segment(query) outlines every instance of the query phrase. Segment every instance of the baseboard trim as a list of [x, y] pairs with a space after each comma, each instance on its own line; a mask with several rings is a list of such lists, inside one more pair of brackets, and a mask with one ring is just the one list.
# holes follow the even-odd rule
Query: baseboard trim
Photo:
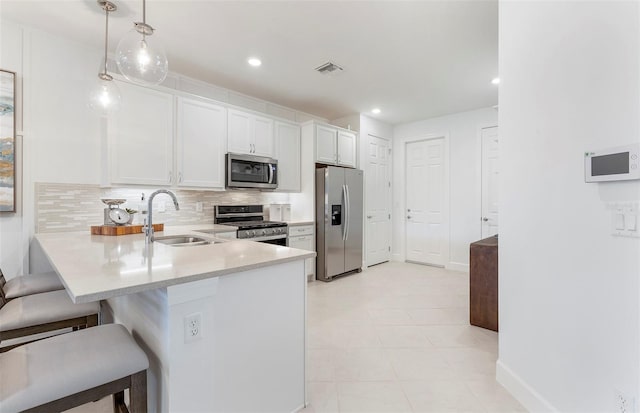
[[511, 395], [523, 405], [528, 411], [545, 413], [558, 412], [552, 405], [500, 360], [496, 361], [496, 380], [511, 393]]
[[469, 264], [466, 264], [454, 262], [450, 262], [444, 267], [449, 270], [462, 272], [469, 273], [469, 268], [470, 268]]
[[391, 260], [393, 261], [400, 262], [404, 262], [404, 260], [402, 256], [400, 254], [394, 253], [393, 255], [392, 253]]

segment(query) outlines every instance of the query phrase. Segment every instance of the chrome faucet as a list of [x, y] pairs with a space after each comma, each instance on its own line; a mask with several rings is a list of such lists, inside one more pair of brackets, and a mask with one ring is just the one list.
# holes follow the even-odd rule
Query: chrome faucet
[[153, 213], [152, 205], [154, 197], [159, 194], [162, 193], [168, 194], [172, 198], [176, 211], [180, 210], [179, 209], [179, 204], [177, 199], [174, 193], [168, 190], [164, 189], [159, 189], [151, 194], [148, 199], [148, 216], [144, 227], [145, 237], [145, 243], [148, 244], [154, 242], [154, 233], [152, 219], [152, 211]]

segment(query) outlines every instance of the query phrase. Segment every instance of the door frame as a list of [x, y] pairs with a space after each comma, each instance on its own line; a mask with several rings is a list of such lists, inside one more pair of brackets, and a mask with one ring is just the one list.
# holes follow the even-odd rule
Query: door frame
[[444, 152], [443, 157], [445, 162], [444, 173], [444, 183], [443, 228], [444, 240], [443, 251], [444, 269], [451, 269], [450, 256], [451, 256], [450, 249], [450, 162], [449, 139], [449, 133], [439, 133], [437, 134], [429, 134], [418, 137], [403, 139], [403, 151], [402, 155], [403, 163], [403, 185], [402, 204], [401, 211], [402, 215], [400, 221], [402, 224], [403, 261], [407, 263], [407, 233], [406, 228], [407, 182], [406, 166], [407, 164], [407, 145], [411, 143], [434, 140], [439, 139], [443, 139]]
[[477, 208], [476, 212], [477, 220], [477, 235], [476, 239], [478, 240], [482, 238], [482, 166], [483, 159], [482, 142], [482, 133], [483, 129], [487, 129], [493, 127], [499, 127], [497, 120], [496, 122], [486, 122], [478, 124], [477, 129], [476, 143], [477, 151], [477, 157], [478, 161], [476, 164], [476, 202]]
[[[393, 189], [392, 185], [393, 179], [393, 143], [392, 139], [368, 133], [366, 137], [366, 144], [368, 148], [369, 140], [372, 137], [384, 140], [388, 143], [389, 154], [388, 155], [388, 178], [391, 185], [389, 188], [389, 196], [387, 200], [387, 209], [390, 215], [388, 234], [390, 247], [393, 247], [392, 243], [393, 231], [393, 216], [392, 212], [393, 204]], [[363, 245], [364, 251], [364, 260], [363, 267], [368, 269], [369, 265], [368, 237], [370, 230], [368, 221], [366, 217], [366, 212], [368, 204], [367, 199], [368, 195], [366, 190], [367, 186], [366, 184], [367, 174], [366, 166], [365, 164], [364, 185], [364, 213], [363, 217], [364, 221], [364, 241]], [[393, 261], [393, 251], [389, 250], [389, 261]]]

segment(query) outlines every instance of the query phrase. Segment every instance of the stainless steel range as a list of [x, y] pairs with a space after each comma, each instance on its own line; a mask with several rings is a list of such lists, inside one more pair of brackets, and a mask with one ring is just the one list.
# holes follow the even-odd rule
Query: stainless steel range
[[214, 223], [232, 225], [238, 227], [237, 238], [285, 246], [288, 246], [288, 227], [286, 222], [268, 221], [264, 221], [264, 211], [262, 205], [217, 205], [214, 209]]

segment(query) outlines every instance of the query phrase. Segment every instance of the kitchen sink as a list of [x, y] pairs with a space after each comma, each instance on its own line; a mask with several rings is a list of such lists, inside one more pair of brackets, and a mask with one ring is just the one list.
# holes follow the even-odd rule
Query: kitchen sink
[[175, 236], [163, 236], [154, 238], [154, 242], [158, 242], [164, 244], [178, 247], [185, 246], [189, 246], [206, 245], [211, 244], [216, 242], [208, 239], [187, 235], [177, 235]]

